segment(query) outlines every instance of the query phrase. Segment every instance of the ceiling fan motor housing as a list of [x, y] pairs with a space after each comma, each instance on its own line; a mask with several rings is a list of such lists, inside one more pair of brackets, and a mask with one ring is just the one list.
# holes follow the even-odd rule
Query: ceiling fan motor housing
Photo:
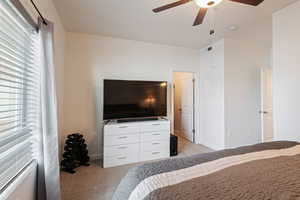
[[207, 3], [208, 6], [212, 6], [216, 3], [213, 1], [211, 1]]
[[221, 0], [194, 0], [196, 4], [200, 7], [204, 8], [208, 8], [213, 7], [217, 5], [223, 1]]

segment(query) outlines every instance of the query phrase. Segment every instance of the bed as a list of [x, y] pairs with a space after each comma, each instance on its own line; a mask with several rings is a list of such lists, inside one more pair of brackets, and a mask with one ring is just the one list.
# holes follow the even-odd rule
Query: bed
[[265, 143], [220, 151], [205, 154], [201, 154], [188, 157], [176, 158], [153, 162], [140, 165], [129, 170], [127, 174], [122, 180], [114, 193], [113, 200], [234, 200], [287, 200], [300, 199], [300, 144], [296, 142], [281, 141], [275, 142]]

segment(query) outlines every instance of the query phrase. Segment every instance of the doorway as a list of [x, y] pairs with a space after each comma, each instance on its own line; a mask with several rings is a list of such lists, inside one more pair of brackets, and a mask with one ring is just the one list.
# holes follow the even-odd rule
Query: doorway
[[272, 69], [270, 68], [264, 68], [262, 69], [261, 70], [261, 108], [260, 115], [261, 113], [262, 131], [262, 141], [264, 142], [268, 142], [273, 141], [273, 98], [273, 90], [272, 73]]
[[195, 143], [195, 74], [191, 72], [173, 72], [173, 78], [174, 104], [173, 103], [174, 109], [174, 130], [175, 134], [184, 138], [191, 142]]

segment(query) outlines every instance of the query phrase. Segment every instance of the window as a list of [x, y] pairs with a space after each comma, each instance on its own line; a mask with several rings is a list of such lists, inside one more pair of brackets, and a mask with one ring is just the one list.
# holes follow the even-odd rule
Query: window
[[0, 192], [22, 172], [34, 159], [34, 137], [39, 131], [40, 86], [39, 82], [40, 74], [37, 57], [37, 34], [33, 27], [26, 22], [14, 7], [10, 4], [9, 0], [1, 0], [0, 3]]

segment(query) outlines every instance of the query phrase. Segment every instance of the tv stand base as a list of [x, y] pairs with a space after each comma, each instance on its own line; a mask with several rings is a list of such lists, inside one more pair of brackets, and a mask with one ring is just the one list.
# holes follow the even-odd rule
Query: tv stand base
[[139, 118], [125, 119], [121, 119], [117, 120], [117, 123], [121, 123], [132, 122], [149, 121], [155, 121], [160, 119], [157, 117], [152, 117], [154, 118], [150, 117], [152, 118]]
[[108, 123], [104, 125], [104, 129], [103, 160], [103, 164], [104, 168], [118, 166], [132, 163], [143, 162], [153, 160], [166, 158], [170, 157], [170, 135], [171, 131], [170, 127], [170, 121], [168, 120], [159, 118], [159, 120], [151, 121], [122, 123], [120, 124], [115, 121]]

